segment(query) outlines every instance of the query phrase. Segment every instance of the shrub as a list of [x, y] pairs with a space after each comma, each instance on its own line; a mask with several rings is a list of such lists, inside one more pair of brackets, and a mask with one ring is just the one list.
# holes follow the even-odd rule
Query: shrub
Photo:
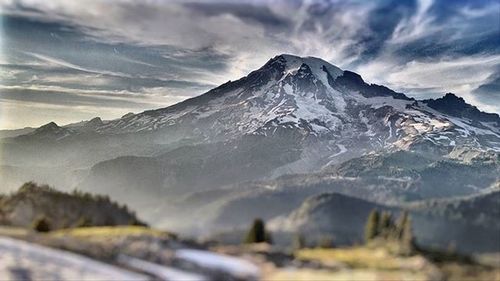
[[33, 225], [33, 229], [37, 231], [38, 232], [49, 232], [51, 229], [48, 219], [43, 216], [41, 216], [34, 221], [32, 225]]
[[373, 239], [379, 235], [379, 226], [380, 216], [378, 211], [376, 210], [372, 210], [368, 218], [367, 222], [365, 226], [365, 242], [368, 242]]
[[249, 231], [248, 232], [244, 242], [247, 243], [259, 243], [266, 242], [266, 236], [265, 225], [262, 219], [255, 219]]

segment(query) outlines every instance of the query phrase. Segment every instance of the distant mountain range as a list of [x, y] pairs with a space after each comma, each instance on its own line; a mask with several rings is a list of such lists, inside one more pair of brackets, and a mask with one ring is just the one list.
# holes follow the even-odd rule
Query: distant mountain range
[[407, 210], [412, 217], [416, 239], [422, 244], [443, 248], [447, 246], [456, 247], [464, 251], [483, 251], [487, 252], [500, 251], [500, 242], [497, 237], [500, 232], [500, 225], [497, 219], [500, 209], [500, 189], [492, 192], [466, 197], [441, 200], [431, 200], [394, 206], [374, 203], [369, 201], [336, 193], [325, 193], [308, 198], [302, 205], [285, 218], [278, 218], [271, 222], [272, 228], [276, 230], [297, 233], [309, 238], [310, 242], [316, 242], [324, 237], [331, 237], [339, 245], [359, 244], [363, 242], [365, 221], [370, 212], [375, 209], [390, 212], [397, 217], [403, 210]]
[[14, 132], [2, 132], [2, 168], [0, 172], [4, 189], [13, 189], [29, 179], [51, 184], [62, 189], [76, 188], [107, 194], [137, 209], [153, 224], [194, 232], [209, 228], [245, 226], [253, 217], [273, 218], [287, 215], [299, 207], [306, 198], [327, 192], [337, 192], [375, 204], [389, 203], [395, 205], [409, 202], [457, 196], [472, 196], [490, 189], [499, 181], [500, 119], [498, 114], [482, 112], [451, 93], [441, 98], [419, 101], [385, 87], [367, 83], [358, 74], [340, 69], [319, 58], [279, 55], [268, 61], [265, 65], [236, 81], [230, 81], [202, 95], [165, 108], [127, 115], [115, 120], [94, 119], [64, 126], [50, 123], [39, 128]]

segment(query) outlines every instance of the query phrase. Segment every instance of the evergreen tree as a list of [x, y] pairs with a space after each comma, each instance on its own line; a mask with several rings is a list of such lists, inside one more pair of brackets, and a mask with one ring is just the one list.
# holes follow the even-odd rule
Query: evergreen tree
[[404, 247], [405, 247], [410, 250], [413, 250], [415, 246], [415, 241], [412, 228], [411, 218], [409, 216], [404, 223], [401, 241]]
[[404, 210], [401, 214], [396, 225], [396, 231], [395, 229], [396, 234], [396, 238], [399, 240], [402, 240], [405, 227], [408, 221], [409, 217], [408, 211]]
[[38, 231], [39, 232], [49, 232], [51, 229], [49, 221], [43, 216], [35, 220], [32, 225], [34, 230]]
[[379, 225], [380, 215], [378, 211], [376, 210], [372, 210], [369, 216], [365, 226], [365, 241], [368, 242], [373, 239], [379, 235]]
[[379, 229], [378, 231], [380, 236], [382, 236], [386, 238], [390, 238], [393, 227], [394, 226], [392, 216], [390, 212], [383, 212], [380, 218]]
[[244, 241], [246, 243], [257, 243], [266, 242], [266, 234], [265, 227], [264, 223], [262, 219], [255, 219], [249, 231], [248, 232], [246, 237]]

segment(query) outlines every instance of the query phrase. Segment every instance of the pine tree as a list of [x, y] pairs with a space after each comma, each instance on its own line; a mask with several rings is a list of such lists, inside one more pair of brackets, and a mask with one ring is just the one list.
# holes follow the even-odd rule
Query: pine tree
[[396, 225], [396, 231], [395, 229], [396, 234], [396, 238], [399, 240], [402, 240], [405, 227], [409, 218], [408, 210], [407, 212], [406, 210], [401, 213], [401, 214]]
[[266, 234], [265, 227], [264, 223], [262, 219], [255, 219], [244, 241], [246, 243], [257, 243], [266, 242]]
[[409, 217], [408, 217], [404, 225], [401, 241], [404, 247], [410, 250], [410, 251], [414, 249], [415, 245], [415, 240], [413, 234], [411, 218]]
[[34, 230], [38, 231], [39, 232], [49, 232], [51, 229], [49, 221], [43, 216], [41, 216], [34, 221], [32, 225]]
[[378, 232], [379, 227], [380, 213], [376, 210], [372, 210], [367, 220], [365, 227], [365, 241], [368, 242], [370, 241], [379, 235], [379, 230]]
[[394, 224], [392, 218], [392, 216], [390, 212], [383, 212], [380, 218], [379, 228], [378, 231], [379, 235], [383, 236], [385, 238], [390, 238], [390, 235], [393, 229]]

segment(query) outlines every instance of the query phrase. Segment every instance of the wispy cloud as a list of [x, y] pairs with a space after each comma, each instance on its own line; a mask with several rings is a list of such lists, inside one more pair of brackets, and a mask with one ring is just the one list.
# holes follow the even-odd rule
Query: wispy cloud
[[400, 21], [396, 27], [392, 35], [390, 43], [401, 43], [410, 41], [427, 36], [440, 28], [436, 26], [433, 26], [434, 16], [429, 13], [430, 8], [431, 8], [434, 1], [432, 0], [418, 0], [417, 3], [418, 8], [414, 14]]
[[500, 62], [500, 55], [495, 55], [491, 56], [475, 56], [459, 58], [444, 58], [437, 61], [421, 61], [415, 60], [401, 65], [397, 62], [388, 63], [386, 60], [380, 61], [374, 61], [358, 69], [368, 80], [379, 83], [386, 82], [395, 87], [399, 87], [402, 89], [416, 89], [413, 94], [418, 95], [418, 88], [434, 88], [444, 93], [445, 91], [460, 93], [467, 93], [475, 89], [490, 76], [495, 73]]

